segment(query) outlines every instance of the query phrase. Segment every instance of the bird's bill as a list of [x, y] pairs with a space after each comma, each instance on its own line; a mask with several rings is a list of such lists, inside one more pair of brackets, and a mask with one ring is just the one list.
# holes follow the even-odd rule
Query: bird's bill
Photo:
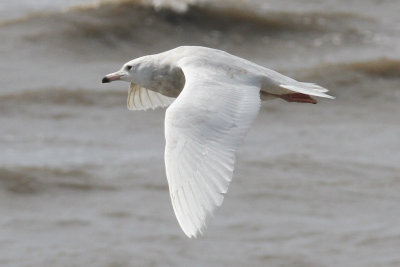
[[115, 72], [107, 75], [102, 79], [102, 83], [111, 83], [109, 82], [120, 80], [123, 75], [124, 77], [124, 74], [119, 71], [117, 72]]

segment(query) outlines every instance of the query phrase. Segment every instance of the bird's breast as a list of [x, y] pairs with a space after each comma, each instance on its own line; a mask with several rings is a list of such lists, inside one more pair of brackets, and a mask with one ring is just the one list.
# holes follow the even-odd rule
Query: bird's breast
[[153, 76], [152, 82], [149, 89], [169, 97], [175, 97], [175, 98], [179, 95], [183, 88], [185, 84], [185, 78], [183, 73], [181, 69], [177, 67], [171, 70], [161, 73], [157, 75]]

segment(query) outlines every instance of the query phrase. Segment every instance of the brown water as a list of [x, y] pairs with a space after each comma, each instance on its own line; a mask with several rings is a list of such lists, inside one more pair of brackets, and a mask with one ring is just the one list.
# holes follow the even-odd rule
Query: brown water
[[[173, 10], [131, 1], [117, 1], [58, 10], [42, 1], [43, 8], [40, 13], [19, 9], [5, 19], [0, 22], [0, 190], [0, 266], [371, 266], [400, 266], [400, 78], [398, 6], [396, 1], [347, 1], [347, 9], [342, 1], [288, 1], [275, 4], [269, 1], [221, 2], [218, 6], [203, 1], [187, 6], [172, 2]], [[102, 76], [134, 57], [192, 44], [216, 47], [278, 70], [300, 80], [314, 82], [330, 89], [336, 100], [322, 100], [316, 105], [289, 104], [278, 100], [264, 103], [259, 116], [239, 152], [234, 179], [223, 205], [212, 219], [204, 237], [196, 240], [187, 239], [178, 226], [170, 203], [163, 162], [163, 127], [164, 111], [131, 112], [126, 109], [127, 83], [100, 85]]]

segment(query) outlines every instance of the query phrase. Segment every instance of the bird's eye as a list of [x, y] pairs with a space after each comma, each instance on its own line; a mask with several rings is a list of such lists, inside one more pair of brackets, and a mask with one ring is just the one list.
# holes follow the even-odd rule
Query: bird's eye
[[132, 66], [128, 65], [126, 68], [128, 71], [132, 69]]

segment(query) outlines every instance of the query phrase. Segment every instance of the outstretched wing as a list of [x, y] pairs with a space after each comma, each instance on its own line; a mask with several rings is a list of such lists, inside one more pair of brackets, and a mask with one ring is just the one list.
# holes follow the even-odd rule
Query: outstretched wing
[[146, 89], [135, 83], [131, 83], [130, 88], [128, 94], [127, 102], [127, 106], [129, 110], [141, 110], [154, 109], [158, 107], [165, 107], [170, 105], [175, 99], [175, 98], [168, 97], [153, 91]]
[[165, 125], [165, 136], [166, 140], [165, 157], [166, 171], [172, 204], [179, 224], [188, 237], [196, 237], [203, 232], [208, 218], [218, 206], [220, 206], [226, 193], [233, 174], [235, 158], [235, 153], [256, 116], [260, 107], [259, 85], [247, 80], [244, 74], [233, 73], [229, 70], [211, 66], [204, 63], [180, 64], [186, 79], [185, 87], [172, 105], [166, 110]]

